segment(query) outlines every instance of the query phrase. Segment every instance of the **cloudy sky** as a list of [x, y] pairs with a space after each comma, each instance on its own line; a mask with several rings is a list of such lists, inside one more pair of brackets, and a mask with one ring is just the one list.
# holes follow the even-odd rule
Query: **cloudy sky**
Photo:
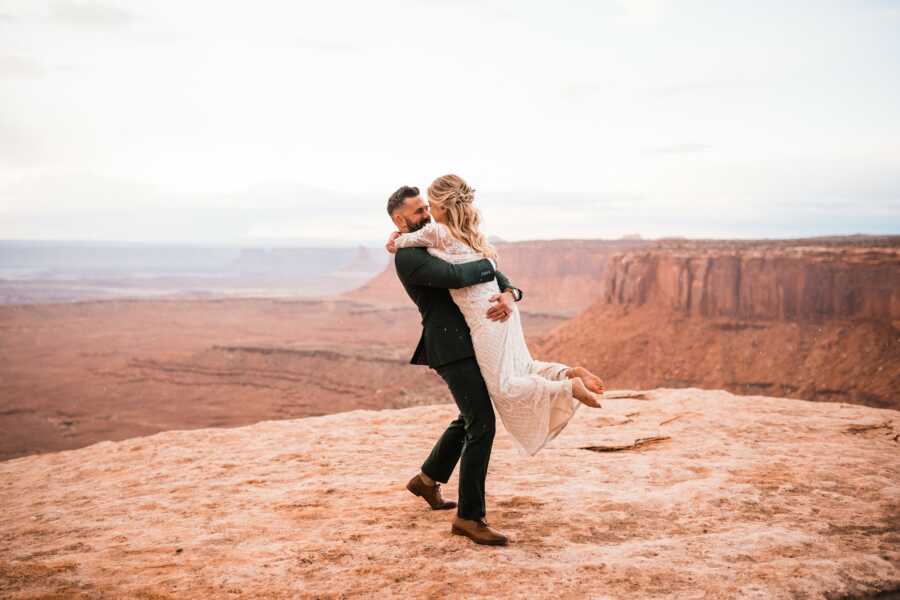
[[601, 0], [560, 2], [448, 0], [293, 2], [73, 1], [0, 0], [0, 239], [242, 241], [292, 238], [380, 242], [391, 230], [384, 207], [388, 194], [403, 183], [424, 187], [442, 173], [457, 172], [476, 188], [486, 233], [508, 239], [615, 237], [635, 232], [647, 237], [781, 237], [861, 233], [900, 233], [900, 0], [730, 1]]

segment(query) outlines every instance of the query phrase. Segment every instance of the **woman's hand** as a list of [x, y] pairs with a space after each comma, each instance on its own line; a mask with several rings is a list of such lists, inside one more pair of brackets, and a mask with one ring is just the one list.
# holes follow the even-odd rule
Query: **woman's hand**
[[386, 250], [390, 253], [396, 253], [396, 247], [393, 241], [402, 234], [398, 231], [393, 231], [390, 235], [389, 239], [385, 246]]

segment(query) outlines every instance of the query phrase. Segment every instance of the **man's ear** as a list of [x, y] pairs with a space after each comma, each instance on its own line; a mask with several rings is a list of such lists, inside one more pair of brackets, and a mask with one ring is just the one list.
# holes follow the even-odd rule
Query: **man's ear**
[[404, 223], [402, 216], [398, 213], [394, 213], [392, 216], [392, 220], [397, 228], [398, 231], [403, 231], [403, 227]]

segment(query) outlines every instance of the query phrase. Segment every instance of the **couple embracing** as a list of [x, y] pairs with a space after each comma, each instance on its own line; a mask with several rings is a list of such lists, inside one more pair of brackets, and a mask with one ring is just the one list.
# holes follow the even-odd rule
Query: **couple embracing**
[[[505, 545], [509, 538], [489, 526], [486, 520], [485, 483], [495, 431], [495, 410], [509, 432], [521, 457], [533, 456], [562, 431], [582, 403], [597, 408], [605, 386], [601, 379], [583, 367], [533, 360], [526, 343], [517, 304], [524, 296], [498, 268], [498, 254], [479, 229], [480, 215], [474, 204], [474, 190], [456, 174], [437, 178], [427, 189], [427, 205], [416, 187], [403, 186], [388, 198], [387, 211], [398, 230], [392, 233], [385, 249], [395, 254], [395, 269], [408, 295], [416, 304], [422, 316], [423, 332], [410, 363], [432, 367], [447, 384], [459, 409], [459, 416], [450, 423], [406, 488], [426, 500], [433, 510], [457, 508], [450, 532], [468, 537], [478, 544]], [[459, 461], [459, 504], [442, 499], [440, 483], [446, 483]]]

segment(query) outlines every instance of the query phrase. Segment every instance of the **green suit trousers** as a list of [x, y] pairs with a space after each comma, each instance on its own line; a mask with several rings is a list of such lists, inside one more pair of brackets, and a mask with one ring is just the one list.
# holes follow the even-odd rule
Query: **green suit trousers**
[[478, 365], [474, 357], [468, 357], [439, 366], [435, 369], [448, 385], [459, 410], [459, 416], [452, 421], [434, 446], [421, 468], [423, 472], [435, 481], [447, 483], [458, 461], [460, 464], [457, 516], [466, 519], [477, 520], [486, 516], [485, 485], [489, 461], [496, 430], [495, 415], [489, 394]]

